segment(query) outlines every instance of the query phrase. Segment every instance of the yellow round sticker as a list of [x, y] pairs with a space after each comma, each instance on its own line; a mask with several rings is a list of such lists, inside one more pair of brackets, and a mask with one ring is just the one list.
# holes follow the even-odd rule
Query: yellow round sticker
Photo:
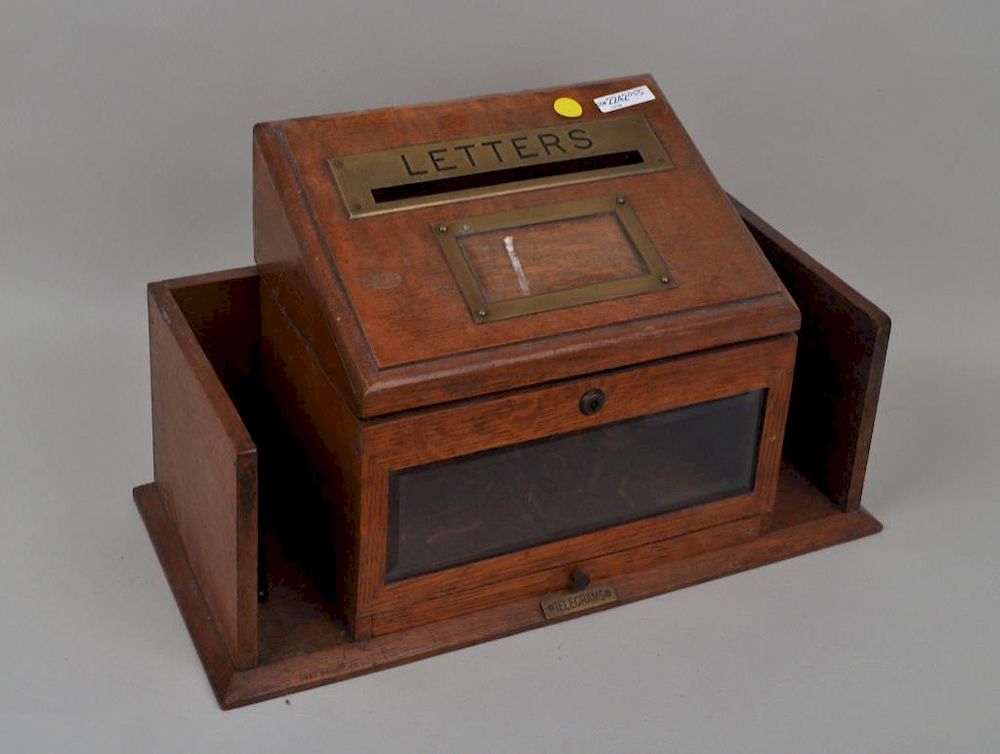
[[553, 106], [556, 113], [564, 117], [571, 118], [575, 118], [581, 116], [583, 112], [582, 105], [574, 99], [567, 97], [559, 97], [554, 101]]

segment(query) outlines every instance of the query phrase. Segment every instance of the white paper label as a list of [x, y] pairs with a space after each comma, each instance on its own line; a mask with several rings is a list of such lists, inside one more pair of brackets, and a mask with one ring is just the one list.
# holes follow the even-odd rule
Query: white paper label
[[594, 99], [594, 102], [602, 113], [612, 112], [635, 105], [655, 100], [655, 96], [647, 85], [643, 85], [634, 88], [602, 96]]

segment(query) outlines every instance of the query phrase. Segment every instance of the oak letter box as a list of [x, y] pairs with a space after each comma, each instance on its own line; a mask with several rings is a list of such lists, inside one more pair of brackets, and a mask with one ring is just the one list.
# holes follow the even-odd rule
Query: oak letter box
[[857, 507], [889, 328], [886, 316], [722, 191], [653, 79], [647, 76], [451, 102], [263, 123], [254, 128], [253, 181], [255, 269], [151, 285], [155, 483], [136, 489], [139, 504], [221, 701], [228, 706], [328, 681], [664, 591], [873, 532], [879, 524]]

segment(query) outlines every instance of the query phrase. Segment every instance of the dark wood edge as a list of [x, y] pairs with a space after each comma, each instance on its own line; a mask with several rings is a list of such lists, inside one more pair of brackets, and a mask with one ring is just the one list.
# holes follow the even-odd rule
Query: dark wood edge
[[[858, 510], [860, 505], [885, 365], [892, 320], [884, 311], [782, 234], [730, 194], [729, 199], [748, 227], [765, 239], [769, 248], [763, 249], [768, 258], [777, 253], [830, 289], [839, 300], [835, 305], [853, 308], [867, 319], [865, 337], [870, 341], [869, 362], [863, 367], [864, 383], [860, 391], [860, 405], [853, 436], [838, 440], [842, 446], [834, 451], [839, 461], [849, 467], [849, 480], [844, 489], [836, 488], [810, 473], [814, 483], [846, 510]], [[842, 371], [847, 367], [836, 358], [837, 354], [830, 354]], [[797, 302], [801, 306], [807, 305], [817, 306], [818, 302]], [[789, 416], [789, 422], [795, 421], [797, 417]], [[803, 379], [798, 372], [795, 379]]]
[[177, 289], [236, 280], [259, 277], [259, 270], [254, 264], [242, 267], [196, 274], [159, 281], [172, 291]]
[[237, 473], [237, 509], [236, 513], [237, 529], [236, 569], [237, 577], [237, 634], [238, 652], [237, 663], [240, 668], [252, 667], [257, 664], [259, 653], [258, 578], [259, 538], [259, 482], [257, 449], [240, 452], [236, 457]]
[[[391, 667], [548, 624], [539, 610], [537, 597], [532, 596], [486, 610], [357, 642], [350, 642], [242, 671], [234, 670], [199, 591], [178, 538], [154, 484], [147, 484], [134, 489], [134, 498], [220, 706], [225, 709], [236, 707]], [[877, 533], [882, 525], [864, 510], [849, 513], [835, 514], [770, 532], [761, 538], [648, 570], [636, 572], [614, 579], [621, 605]]]

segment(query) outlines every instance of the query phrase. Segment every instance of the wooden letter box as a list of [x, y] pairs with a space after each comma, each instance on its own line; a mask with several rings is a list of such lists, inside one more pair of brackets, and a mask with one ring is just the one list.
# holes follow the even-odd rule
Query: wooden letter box
[[[336, 679], [667, 590], [876, 531], [879, 524], [857, 507], [889, 329], [886, 316], [732, 200], [720, 188], [650, 76], [437, 104], [262, 123], [254, 129], [254, 253], [258, 270], [151, 285], [155, 480], [136, 495], [222, 704], [228, 706]], [[552, 106], [559, 96], [579, 102], [580, 117], [565, 117]]]

